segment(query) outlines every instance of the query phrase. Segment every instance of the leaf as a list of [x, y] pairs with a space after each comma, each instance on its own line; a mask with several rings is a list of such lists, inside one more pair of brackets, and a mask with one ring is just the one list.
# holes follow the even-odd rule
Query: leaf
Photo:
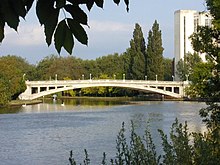
[[101, 8], [103, 8], [104, 0], [95, 0], [96, 5]]
[[[17, 14], [16, 13], [13, 9], [14, 8], [10, 5], [8, 0], [2, 0], [1, 9], [2, 7], [1, 13], [2, 11], [2, 16], [4, 19], [6, 23], [7, 21], [8, 26], [9, 26], [15, 30], [17, 31], [17, 29], [19, 22], [19, 15]], [[5, 5], [2, 5], [3, 4]]]
[[72, 33], [66, 24], [65, 20], [62, 20], [58, 25], [56, 30], [54, 36], [55, 47], [59, 54], [60, 54], [62, 46], [63, 47], [64, 47], [69, 54], [72, 54], [72, 50], [73, 48], [74, 42], [73, 38]]
[[64, 45], [65, 50], [70, 54], [72, 54], [72, 50], [73, 48], [74, 42], [73, 38], [72, 33], [68, 27], [65, 32], [66, 32], [65, 36]]
[[86, 32], [82, 26], [76, 21], [72, 19], [67, 19], [67, 21], [71, 31], [77, 40], [81, 43], [85, 45], [89, 44], [88, 43], [88, 38]]
[[55, 47], [59, 54], [60, 54], [61, 48], [63, 45], [65, 38], [65, 20], [61, 21], [58, 25], [56, 30], [54, 36]]
[[0, 43], [3, 41], [4, 37], [4, 26], [1, 26], [0, 24]]
[[52, 0], [45, 1], [43, 0], [38, 0], [37, 3], [36, 10], [38, 18], [42, 26], [43, 25], [44, 25], [45, 31], [46, 41], [48, 45], [48, 47], [51, 43], [52, 37], [56, 28], [58, 22], [59, 10], [60, 9], [55, 9], [53, 5], [54, 5], [54, 1]]
[[24, 3], [22, 0], [10, 0], [10, 3], [12, 7], [16, 14], [22, 17], [23, 19], [26, 15], [26, 11]]
[[58, 22], [59, 11], [58, 9], [54, 9], [49, 15], [47, 22], [45, 22], [45, 28], [44, 26], [45, 30], [46, 41], [48, 45], [48, 47], [51, 43], [52, 37], [53, 35]]
[[56, 0], [56, 8], [63, 8], [66, 4], [66, 0]]
[[32, 6], [34, 1], [35, 0], [23, 0], [26, 7], [26, 12], [28, 12]]
[[120, 1], [121, 0], [113, 0], [115, 4], [116, 3], [118, 5], [119, 5]]
[[50, 14], [50, 12], [54, 10], [54, 1], [52, 0], [46, 0], [48, 1], [42, 0], [38, 0], [37, 3], [36, 8], [36, 12], [39, 20], [42, 26], [45, 22], [47, 22], [49, 16], [47, 15]]
[[125, 3], [127, 7], [126, 6], [127, 13], [129, 10], [129, 0], [124, 0]]
[[85, 25], [87, 25], [88, 19], [86, 13], [77, 5], [67, 5], [63, 8], [65, 8], [65, 10], [71, 14], [72, 18], [74, 18], [76, 21]]
[[94, 0], [90, 0], [92, 1], [88, 1], [86, 4], [88, 10], [90, 11], [94, 4]]

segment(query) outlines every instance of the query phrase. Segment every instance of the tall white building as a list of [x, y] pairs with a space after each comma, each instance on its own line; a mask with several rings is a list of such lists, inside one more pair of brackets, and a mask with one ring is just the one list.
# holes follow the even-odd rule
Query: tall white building
[[[179, 10], [174, 12], [174, 49], [175, 61], [174, 65], [175, 77], [178, 81], [178, 78], [176, 74], [176, 66], [179, 60], [184, 58], [184, 55], [188, 53], [194, 53], [194, 51], [192, 47], [190, 38], [189, 37], [195, 32], [196, 32], [198, 26], [211, 26], [211, 24], [212, 18], [210, 14], [206, 12], [200, 12], [193, 10]], [[205, 60], [205, 56], [204, 54], [200, 54], [200, 58], [201, 57], [204, 62]]]

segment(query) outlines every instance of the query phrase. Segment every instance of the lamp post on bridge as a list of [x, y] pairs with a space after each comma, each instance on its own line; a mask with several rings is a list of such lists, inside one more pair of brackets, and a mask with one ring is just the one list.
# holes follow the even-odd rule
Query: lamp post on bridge
[[21, 80], [25, 81], [25, 78], [26, 74], [24, 72], [23, 76], [23, 79]]
[[92, 79], [92, 74], [90, 72], [90, 82]]
[[82, 74], [82, 80], [84, 80], [84, 74]]
[[156, 76], [156, 82], [157, 80], [157, 74]]
[[189, 75], [187, 73], [186, 77], [186, 81], [188, 81], [188, 79]]
[[116, 79], [116, 75], [114, 73], [114, 81]]
[[173, 82], [175, 77], [173, 74], [172, 76]]
[[55, 79], [57, 82], [57, 74], [55, 74]]
[[147, 80], [147, 75], [145, 75], [145, 80]]

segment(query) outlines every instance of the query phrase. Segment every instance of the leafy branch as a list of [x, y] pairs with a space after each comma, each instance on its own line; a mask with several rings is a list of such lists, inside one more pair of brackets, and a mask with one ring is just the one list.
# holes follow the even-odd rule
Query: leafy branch
[[[97, 7], [102, 8], [104, 4], [104, 0], [52, 0], [36, 0], [36, 13], [39, 21], [42, 26], [44, 26], [44, 31], [46, 38], [46, 42], [49, 47], [52, 43], [52, 39], [54, 36], [54, 42], [56, 50], [60, 54], [62, 46], [69, 54], [71, 54], [74, 46], [74, 38], [78, 40], [82, 45], [88, 45], [88, 37], [83, 25], [88, 25], [88, 16], [80, 6], [85, 5], [89, 11], [96, 5]], [[20, 21], [20, 17], [24, 19], [31, 8], [33, 6], [34, 0], [0, 0], [0, 43], [2, 42], [5, 36], [4, 30], [6, 23], [10, 27], [17, 31]], [[67, 13], [63, 19], [59, 20], [60, 9]], [[126, 6], [127, 12], [129, 9], [129, 0], [123, 0]], [[113, 0], [115, 4], [119, 5], [120, 0]], [[66, 17], [67, 14], [70, 17]]]

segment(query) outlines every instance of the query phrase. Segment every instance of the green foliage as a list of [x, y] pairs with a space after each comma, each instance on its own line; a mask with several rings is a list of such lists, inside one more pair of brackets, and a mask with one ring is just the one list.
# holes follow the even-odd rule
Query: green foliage
[[[82, 25], [88, 25], [88, 17], [82, 6], [86, 6], [88, 10], [91, 10], [95, 3], [98, 8], [103, 8], [104, 0], [89, 0], [91, 1], [79, 0], [76, 1], [72, 0], [37, 0], [36, 5], [36, 13], [40, 24], [44, 26], [44, 30], [46, 38], [46, 42], [50, 47], [53, 36], [54, 38], [55, 47], [58, 53], [60, 53], [62, 46], [70, 55], [74, 46], [74, 38], [76, 38], [81, 44], [86, 45], [88, 44], [88, 38], [86, 33]], [[5, 24], [17, 31], [18, 25], [19, 27], [20, 17], [25, 18], [28, 12], [32, 6], [34, 0], [0, 0], [0, 43], [2, 42], [5, 36], [4, 35]], [[129, 9], [129, 0], [123, 0], [126, 6], [127, 12]], [[114, 1], [114, 3], [119, 4], [120, 0]], [[59, 13], [62, 12], [64, 16], [62, 18]]]
[[96, 61], [96, 63], [99, 69], [98, 69], [100, 73], [99, 77], [102, 74], [107, 75], [113, 79], [114, 78], [114, 74], [116, 79], [121, 79], [124, 72], [123, 72], [124, 70], [123, 65], [124, 67], [124, 62], [122, 58], [123, 58], [122, 55], [120, 55], [116, 53], [112, 55], [109, 55], [97, 58]]
[[59, 54], [60, 54], [62, 46], [63, 47], [64, 47], [69, 54], [72, 54], [72, 51], [74, 43], [73, 37], [71, 31], [66, 23], [66, 21], [64, 20], [60, 22], [57, 27], [56, 31], [54, 35], [55, 48], [56, 48]]
[[[149, 131], [147, 127], [145, 134], [143, 137], [139, 136], [135, 131], [133, 121], [131, 124], [131, 128], [130, 141], [128, 141], [126, 137], [126, 132], [125, 125], [126, 124], [122, 123], [122, 127], [119, 132], [117, 136], [116, 143], [116, 150], [117, 150], [115, 158], [110, 159], [111, 164], [119, 165], [128, 164], [138, 165], [142, 164], [147, 165], [155, 165], [159, 164], [159, 161], [160, 157], [157, 157], [156, 153], [156, 149]], [[73, 155], [71, 150], [70, 152], [70, 156], [69, 161], [70, 161], [70, 165], [74, 165], [75, 161], [72, 155]], [[106, 161], [106, 155], [104, 151], [103, 156], [102, 164], [108, 164]], [[85, 160], [89, 160], [90, 163], [90, 159], [88, 159], [88, 154], [86, 150], [85, 151]], [[84, 164], [86, 164], [85, 162], [84, 160]]]
[[[213, 139], [214, 139], [218, 145], [220, 144], [219, 140], [215, 139], [220, 139], [220, 124], [219, 126], [220, 120], [220, 104], [219, 106], [220, 96], [220, 49], [219, 45], [220, 41], [220, 14], [219, 16], [220, 10], [220, 5], [219, 0], [206, 0], [207, 7], [212, 15], [214, 19], [213, 22], [213, 26], [209, 27], [205, 26], [206, 27], [199, 27], [197, 33], [196, 33], [192, 35], [192, 43], [195, 50], [196, 51], [202, 53], [206, 53], [206, 55], [208, 59], [211, 64], [211, 67], [206, 69], [210, 70], [210, 75], [209, 73], [208, 75], [206, 71], [205, 80], [205, 84], [207, 85], [204, 85], [202, 90], [197, 90], [198, 94], [203, 95], [207, 98], [209, 102], [207, 103], [208, 107], [200, 110], [200, 113], [207, 125], [210, 130], [212, 138]], [[193, 83], [193, 87], [196, 84], [201, 84], [202, 79], [195, 79]]]
[[197, 53], [191, 54], [190, 53], [185, 55], [184, 60], [182, 59], [181, 58], [177, 65], [176, 68], [177, 66], [177, 72], [176, 72], [181, 81], [185, 81], [187, 79], [189, 80], [194, 79], [193, 76], [193, 72], [194, 72], [196, 67], [199, 68], [198, 66], [202, 61], [202, 60], [198, 54]]
[[86, 69], [85, 69], [83, 60], [70, 56], [66, 57], [62, 57], [53, 55], [45, 57], [43, 60], [40, 61], [36, 67], [35, 78], [33, 79], [38, 80], [44, 80], [55, 79], [55, 74], [57, 74], [59, 80], [60, 78], [61, 80], [67, 77], [68, 77], [71, 79], [81, 79], [83, 74], [87, 75], [86, 74]]
[[16, 99], [18, 95], [26, 89], [25, 83], [25, 79], [30, 77], [29, 76], [30, 71], [33, 69], [33, 66], [32, 66], [26, 62], [26, 60], [20, 57], [7, 55], [9, 56], [4, 56], [0, 58], [0, 82], [1, 98], [2, 104], [4, 104], [8, 102], [8, 101], [12, 99]]
[[10, 99], [10, 95], [9, 88], [6, 82], [6, 81], [3, 80], [1, 76], [0, 81], [0, 106], [2, 106], [6, 104], [7, 104]]
[[164, 72], [164, 81], [171, 81], [174, 79], [172, 78], [173, 72], [173, 60], [168, 58], [164, 58], [163, 60]]
[[[83, 164], [85, 165], [89, 165], [90, 163], [90, 161], [88, 153], [86, 149], [84, 151], [85, 155], [85, 159], [83, 160]], [[69, 160], [70, 165], [76, 165], [76, 162], [74, 158], [73, 157], [73, 153], [74, 152], [70, 151], [70, 155]]]
[[142, 30], [139, 24], [135, 23], [135, 28], [133, 32], [133, 39], [131, 39], [130, 44], [130, 48], [128, 48], [126, 52], [125, 57], [128, 60], [124, 61], [127, 62], [126, 73], [128, 79], [144, 79], [145, 73], [145, 39], [144, 39]]
[[218, 30], [220, 30], [220, 11], [219, 13], [220, 9], [220, 4], [219, 0], [206, 0], [207, 6], [208, 9], [214, 18], [213, 23]]
[[164, 79], [164, 75], [163, 56], [163, 50], [162, 43], [161, 30], [159, 29], [159, 25], [156, 20], [148, 34], [148, 42], [146, 52], [146, 74], [149, 80], [155, 80], [155, 76], [157, 75], [158, 80], [162, 80]]
[[190, 86], [186, 88], [186, 94], [191, 97], [198, 98], [205, 98], [210, 97], [206, 94], [210, 92], [206, 91], [210, 89], [206, 87], [210, 86], [209, 85], [209, 81], [212, 76], [213, 64], [209, 62], [204, 63], [202, 62], [195, 64], [194, 68], [193, 66], [193, 71], [190, 77], [191, 83], [191, 85]]
[[[157, 165], [161, 164], [170, 165], [190, 165], [200, 165], [219, 164], [220, 158], [220, 148], [219, 137], [214, 136], [213, 132], [209, 130], [203, 134], [194, 132], [192, 133], [188, 132], [187, 121], [185, 124], [179, 123], [177, 119], [176, 119], [171, 128], [169, 138], [162, 130], [158, 130], [160, 134], [162, 142], [162, 146], [163, 152], [159, 153], [155, 152], [157, 151], [154, 143], [151, 134], [149, 127], [146, 127], [144, 136], [141, 136], [136, 133], [133, 122], [131, 122], [130, 138], [128, 139], [124, 123], [122, 123], [122, 127], [119, 132], [117, 136], [116, 143], [116, 153], [115, 157], [111, 159], [109, 164], [116, 165], [132, 164], [133, 165]], [[76, 164], [72, 155], [72, 150], [70, 153], [70, 165]], [[102, 164], [108, 164], [106, 160], [106, 155], [107, 154], [103, 153], [103, 157]], [[87, 150], [85, 153], [85, 160], [88, 160], [89, 162]]]

